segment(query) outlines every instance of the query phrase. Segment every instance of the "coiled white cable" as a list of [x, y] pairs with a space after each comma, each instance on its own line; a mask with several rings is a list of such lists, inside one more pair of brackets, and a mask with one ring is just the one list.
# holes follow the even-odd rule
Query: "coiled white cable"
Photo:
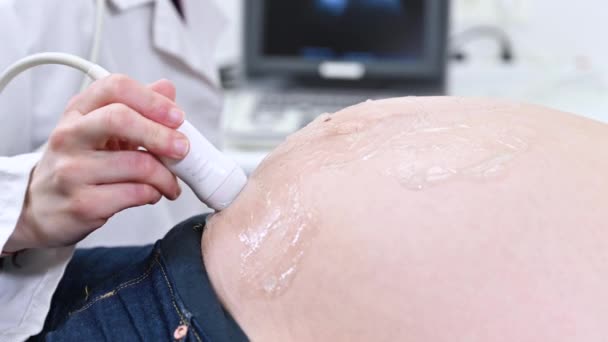
[[93, 63], [98, 63], [99, 55], [101, 47], [102, 36], [104, 31], [104, 25], [105, 23], [104, 18], [106, 10], [106, 0], [96, 0], [96, 11], [95, 26], [94, 31], [93, 42], [88, 60]]
[[[186, 135], [190, 142], [190, 150], [187, 156], [181, 160], [173, 160], [165, 158], [160, 158], [163, 163], [178, 177], [184, 181], [194, 192], [201, 201], [211, 208], [218, 210], [225, 209], [236, 198], [247, 182], [247, 178], [243, 170], [232, 160], [219, 151], [187, 121], [185, 121], [177, 130]], [[63, 53], [39, 53], [22, 59], [7, 68], [0, 76], [0, 94], [9, 82], [22, 72], [36, 66], [46, 64], [59, 64], [75, 68], [83, 72], [94, 80], [98, 80], [110, 75], [108, 71], [96, 64], [77, 56]]]
[[111, 74], [109, 72], [98, 65], [80, 57], [64, 53], [46, 52], [48, 53], [40, 53], [31, 55], [18, 61], [7, 68], [0, 77], [0, 92], [18, 75], [23, 72], [38, 65], [51, 64], [58, 64], [68, 66], [80, 70], [94, 80], [101, 79]]
[[[89, 60], [84, 59], [74, 55], [63, 53], [44, 53], [34, 54], [24, 58], [13, 64], [4, 72], [0, 82], [0, 93], [6, 85], [12, 81], [12, 79], [22, 72], [36, 66], [46, 64], [59, 64], [69, 66], [80, 70], [93, 80], [97, 80], [109, 75], [110, 73], [96, 64], [99, 57], [104, 24], [103, 18], [105, 14], [106, 0], [96, 0], [96, 17], [93, 41], [90, 53]], [[81, 87], [81, 91], [85, 89], [89, 84], [88, 79], [84, 77]]]
[[[107, 5], [106, 0], [96, 0], [95, 21], [93, 38], [90, 53], [88, 59], [91, 63], [97, 64], [99, 61], [99, 57], [101, 46], [102, 37], [103, 35], [105, 22], [104, 19], [105, 14]], [[87, 88], [90, 83], [89, 78], [83, 78], [80, 90], [82, 91]]]

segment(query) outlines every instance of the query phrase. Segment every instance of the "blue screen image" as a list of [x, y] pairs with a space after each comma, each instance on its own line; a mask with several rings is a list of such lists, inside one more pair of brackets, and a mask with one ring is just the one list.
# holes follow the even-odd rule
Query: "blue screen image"
[[300, 0], [296, 1], [280, 0], [266, 0], [264, 22], [263, 54], [274, 56], [300, 57], [313, 60], [347, 60], [356, 61], [422, 59], [424, 54], [425, 20], [425, 0]]
[[379, 10], [391, 12], [394, 14], [399, 13], [403, 10], [403, 7], [400, 0], [316, 0], [319, 11], [334, 15], [343, 15], [349, 6], [357, 6], [362, 8], [366, 8], [370, 10]]

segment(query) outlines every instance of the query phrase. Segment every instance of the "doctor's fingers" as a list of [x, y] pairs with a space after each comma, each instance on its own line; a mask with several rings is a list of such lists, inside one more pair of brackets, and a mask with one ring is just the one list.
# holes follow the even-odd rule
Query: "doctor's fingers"
[[175, 102], [176, 96], [176, 91], [175, 87], [171, 81], [164, 79], [162, 79], [148, 85], [148, 88], [156, 92], [157, 93], [162, 95], [174, 102]]
[[182, 159], [189, 151], [189, 142], [185, 135], [177, 131], [145, 118], [132, 109], [122, 104], [112, 104], [96, 110], [75, 120], [65, 120], [54, 130], [49, 140], [49, 146], [54, 149], [104, 149], [109, 140], [116, 139], [137, 146], [141, 146], [155, 155], [177, 159]]
[[[164, 79], [160, 80], [148, 85], [148, 88], [166, 97], [172, 101], [175, 101], [176, 93], [175, 87], [171, 81]], [[137, 146], [132, 145], [125, 141], [120, 141], [116, 139], [111, 139], [106, 146], [106, 149], [111, 150], [133, 150], [137, 149]], [[76, 113], [80, 116], [83, 114]]]
[[155, 188], [147, 184], [135, 183], [120, 183], [118, 184], [109, 184], [96, 186], [93, 191], [88, 191], [79, 196], [82, 200], [78, 202], [80, 204], [74, 210], [79, 217], [89, 220], [106, 220], [124, 209], [150, 204], [155, 204], [162, 199], [162, 195]]
[[173, 101], [175, 89], [169, 81], [164, 80], [159, 84], [154, 86], [162, 90], [162, 94], [124, 75], [114, 74], [95, 82], [81, 93], [72, 99], [66, 108], [66, 112], [77, 111], [85, 115], [97, 109], [113, 103], [121, 103], [132, 108], [137, 112], [150, 119], [171, 128], [177, 128], [183, 123], [184, 117], [184, 113]]
[[81, 171], [77, 177], [81, 178], [83, 183], [93, 185], [124, 183], [133, 183], [146, 184], [152, 186], [159, 192], [169, 199], [173, 200], [180, 196], [181, 191], [176, 178], [159, 160], [149, 153], [144, 151], [119, 151], [115, 152], [105, 151], [101, 151], [90, 154], [78, 161]]

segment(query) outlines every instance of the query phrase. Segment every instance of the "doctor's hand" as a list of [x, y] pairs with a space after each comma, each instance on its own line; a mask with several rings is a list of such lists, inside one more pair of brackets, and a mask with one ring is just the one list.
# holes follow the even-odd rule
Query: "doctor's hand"
[[[50, 136], [48, 147], [32, 174], [21, 216], [15, 231], [5, 246], [4, 252], [33, 248], [66, 246], [76, 243], [101, 226], [113, 215], [127, 208], [157, 203], [163, 196], [172, 200], [177, 198], [181, 191], [175, 177], [154, 155], [180, 159], [186, 155], [189, 149], [189, 142], [184, 135], [175, 130], [184, 121], [184, 113], [174, 104], [175, 88], [170, 82], [162, 80], [146, 87], [123, 75], [113, 75], [94, 83], [90, 87], [70, 101], [58, 125]], [[144, 147], [149, 153], [138, 148]]]

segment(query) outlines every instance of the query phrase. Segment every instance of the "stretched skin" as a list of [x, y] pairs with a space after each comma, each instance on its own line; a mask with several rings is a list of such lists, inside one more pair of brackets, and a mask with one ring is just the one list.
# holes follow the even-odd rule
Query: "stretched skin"
[[329, 115], [323, 115], [279, 146], [259, 167], [238, 199], [226, 210], [210, 219], [203, 241], [204, 260], [214, 286], [223, 303], [253, 341], [605, 341], [608, 336], [608, 126], [578, 116], [536, 106], [488, 100], [487, 99], [441, 98], [402, 98], [363, 103]]

